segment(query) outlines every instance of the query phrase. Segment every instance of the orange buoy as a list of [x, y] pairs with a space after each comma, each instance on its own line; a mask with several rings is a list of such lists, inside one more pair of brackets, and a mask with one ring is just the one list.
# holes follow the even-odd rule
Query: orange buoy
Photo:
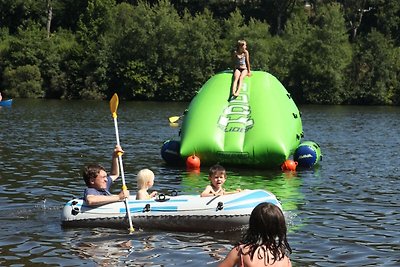
[[187, 156], [186, 165], [187, 169], [192, 170], [200, 169], [200, 160], [196, 155], [192, 155], [188, 157]]
[[296, 166], [297, 168], [298, 163], [299, 162], [295, 161], [289, 159], [285, 161], [281, 166], [281, 170], [284, 171], [296, 171]]

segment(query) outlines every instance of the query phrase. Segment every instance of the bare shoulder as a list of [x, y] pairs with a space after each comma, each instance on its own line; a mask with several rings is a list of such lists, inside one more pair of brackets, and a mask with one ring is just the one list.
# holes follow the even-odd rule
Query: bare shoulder
[[205, 193], [209, 193], [213, 192], [213, 190], [211, 186], [212, 185], [207, 185], [204, 190], [203, 192]]
[[[241, 247], [243, 255], [243, 260], [245, 264], [245, 266], [264, 266], [265, 258], [270, 259], [274, 258], [273, 257], [269, 250], [266, 251], [260, 250], [262, 248], [257, 248], [255, 255], [259, 255], [259, 257], [255, 257], [251, 259], [248, 253], [249, 253], [249, 248], [244, 246], [245, 247]], [[282, 259], [273, 263], [269, 263], [268, 267], [292, 267], [291, 262], [289, 257], [285, 256]]]
[[205, 189], [204, 190], [200, 195], [202, 197], [208, 196], [213, 193], [213, 189], [212, 189], [211, 185], [207, 185]]
[[218, 267], [226, 267], [237, 266], [240, 260], [239, 249], [237, 246], [231, 249], [231, 250], [225, 258], [224, 260], [219, 263]]
[[136, 198], [137, 200], [141, 200], [146, 199], [148, 198], [148, 194], [147, 191], [143, 190], [139, 190], [138, 192], [137, 190]]

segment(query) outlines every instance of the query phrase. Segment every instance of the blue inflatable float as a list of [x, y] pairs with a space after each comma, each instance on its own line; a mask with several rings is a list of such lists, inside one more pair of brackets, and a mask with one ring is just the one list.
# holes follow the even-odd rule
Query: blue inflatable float
[[293, 159], [297, 162], [299, 167], [308, 168], [310, 168], [317, 164], [322, 158], [320, 147], [317, 143], [310, 141], [303, 141], [298, 147], [295, 151], [293, 157]]
[[180, 154], [180, 142], [176, 140], [166, 140], [162, 146], [161, 151], [161, 155], [164, 161], [171, 165], [180, 165], [184, 162], [181, 157]]

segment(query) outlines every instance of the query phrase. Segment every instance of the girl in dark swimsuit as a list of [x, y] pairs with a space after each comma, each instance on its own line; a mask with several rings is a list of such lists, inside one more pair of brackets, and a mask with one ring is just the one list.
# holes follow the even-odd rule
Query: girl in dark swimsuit
[[237, 47], [235, 53], [234, 51], [235, 67], [233, 73], [233, 79], [231, 91], [231, 96], [237, 97], [239, 95], [242, 85], [244, 77], [249, 76], [251, 75], [249, 57], [249, 53], [247, 49], [247, 45], [246, 41], [242, 40], [238, 40]]

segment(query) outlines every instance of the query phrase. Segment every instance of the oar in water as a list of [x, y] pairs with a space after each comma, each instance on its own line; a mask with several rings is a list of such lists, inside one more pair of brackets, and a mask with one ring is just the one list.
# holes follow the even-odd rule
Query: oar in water
[[[117, 115], [117, 110], [119, 102], [118, 95], [115, 93], [111, 99], [110, 102], [110, 108], [114, 122], [116, 137], [116, 141], [118, 146], [120, 146], [119, 134], [118, 130]], [[122, 190], [127, 190], [127, 185], [126, 187], [124, 172], [122, 160], [122, 153], [118, 153], [119, 164], [121, 172], [122, 182]], [[125, 200], [125, 204], [127, 212], [127, 216], [129, 220], [129, 227], [130, 233], [134, 232], [134, 229], [132, 224], [132, 220], [130, 212], [128, 200], [126, 198]]]

